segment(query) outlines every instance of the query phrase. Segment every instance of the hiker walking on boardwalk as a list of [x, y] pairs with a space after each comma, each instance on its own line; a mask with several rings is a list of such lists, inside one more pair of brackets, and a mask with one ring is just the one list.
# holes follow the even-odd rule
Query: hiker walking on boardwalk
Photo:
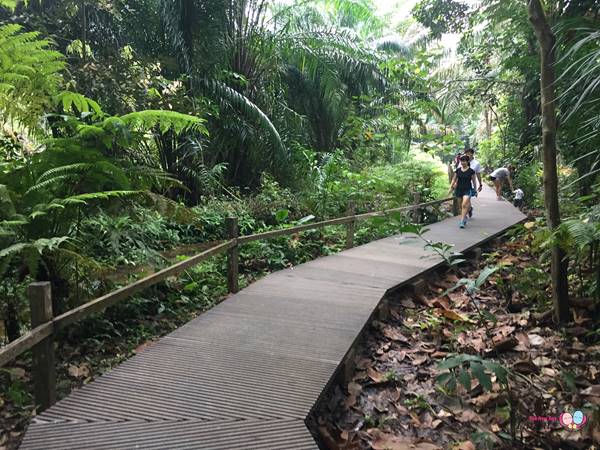
[[497, 200], [502, 200], [502, 186], [507, 179], [510, 186], [511, 191], [514, 191], [514, 189], [511, 177], [511, 172], [514, 168], [509, 164], [508, 168], [502, 167], [495, 170], [491, 173], [490, 178], [494, 184], [497, 197]]
[[[479, 185], [478, 187], [473, 184], [473, 188], [475, 191], [475, 198], [478, 192], [481, 192], [483, 186], [482, 183], [482, 179], [481, 175], [482, 169], [481, 164], [474, 157], [475, 152], [473, 148], [469, 148], [465, 150], [465, 154], [469, 157], [470, 161], [470, 166], [474, 171], [476, 175]], [[468, 214], [470, 219], [473, 215], [473, 206], [471, 204]]]
[[462, 205], [462, 211], [461, 220], [459, 224], [460, 228], [465, 228], [467, 221], [467, 217], [471, 204], [470, 198], [476, 194], [476, 190], [473, 188], [477, 186], [477, 179], [475, 171], [470, 166], [470, 157], [464, 154], [460, 159], [461, 166], [456, 170], [450, 187], [449, 194], [454, 189], [454, 196], [461, 199]]

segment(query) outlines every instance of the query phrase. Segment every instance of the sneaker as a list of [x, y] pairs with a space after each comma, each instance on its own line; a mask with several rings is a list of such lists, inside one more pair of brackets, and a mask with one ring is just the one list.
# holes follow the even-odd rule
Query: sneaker
[[470, 207], [468, 214], [469, 218], [472, 218], [473, 214], [473, 207]]
[[465, 228], [465, 227], [466, 224], [464, 220], [461, 220], [459, 224], [460, 229], [461, 228]]

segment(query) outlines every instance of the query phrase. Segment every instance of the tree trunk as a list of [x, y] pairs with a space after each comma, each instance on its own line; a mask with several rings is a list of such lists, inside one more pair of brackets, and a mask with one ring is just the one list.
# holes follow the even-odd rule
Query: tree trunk
[[[548, 226], [554, 231], [560, 224], [560, 217], [558, 197], [558, 182], [556, 158], [556, 143], [557, 125], [555, 105], [555, 56], [554, 51], [555, 37], [548, 23], [540, 0], [528, 0], [529, 19], [532, 25], [540, 45], [541, 65], [541, 101], [543, 129], [542, 134], [543, 159], [544, 171], [543, 179], [544, 189], [544, 200], [547, 213]], [[554, 314], [560, 324], [569, 320], [569, 301], [568, 297], [567, 264], [564, 253], [558, 245], [553, 245], [552, 250], [551, 265], [552, 293], [554, 308]]]

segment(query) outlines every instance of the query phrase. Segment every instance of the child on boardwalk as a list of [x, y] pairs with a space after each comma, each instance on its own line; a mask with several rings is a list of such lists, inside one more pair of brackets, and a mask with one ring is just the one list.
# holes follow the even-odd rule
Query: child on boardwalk
[[523, 203], [524, 193], [520, 188], [517, 188], [514, 192], [514, 201], [513, 203], [515, 207], [519, 208], [520, 211], [522, 208]]

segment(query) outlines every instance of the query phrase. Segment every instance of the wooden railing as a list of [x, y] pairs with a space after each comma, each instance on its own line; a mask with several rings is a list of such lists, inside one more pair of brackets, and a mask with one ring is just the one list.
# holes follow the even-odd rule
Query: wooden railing
[[[304, 231], [335, 225], [347, 225], [346, 249], [354, 246], [354, 232], [356, 222], [396, 212], [413, 212], [412, 219], [414, 223], [419, 222], [422, 208], [440, 204], [453, 200], [449, 198], [419, 204], [420, 198], [417, 193], [414, 205], [381, 211], [348, 216], [245, 236], [239, 236], [237, 218], [231, 217], [226, 220], [228, 240], [128, 285], [90, 301], [76, 308], [55, 317], [52, 312], [51, 288], [49, 282], [36, 282], [29, 285], [28, 292], [31, 314], [31, 330], [16, 340], [0, 348], [0, 368], [26, 351], [32, 349], [33, 363], [32, 369], [34, 382], [34, 392], [36, 403], [44, 410], [56, 401], [54, 342], [56, 332], [76, 322], [115, 304], [151, 286], [164, 281], [168, 278], [177, 275], [217, 254], [228, 252], [227, 276], [229, 293], [238, 292], [238, 266], [239, 246], [249, 242], [294, 234]], [[354, 213], [354, 207], [350, 204], [348, 212]]]

